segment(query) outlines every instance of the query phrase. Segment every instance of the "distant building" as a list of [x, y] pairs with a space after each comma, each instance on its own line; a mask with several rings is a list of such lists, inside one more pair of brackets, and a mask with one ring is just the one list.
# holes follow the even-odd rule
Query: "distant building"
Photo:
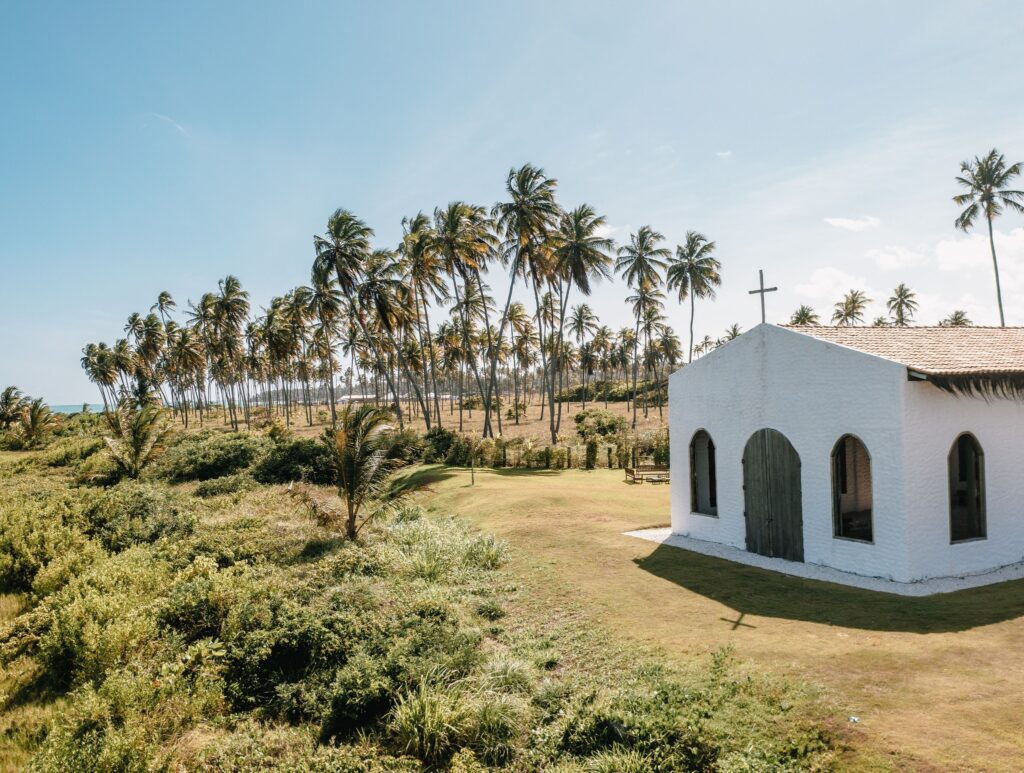
[[822, 565], [851, 573], [903, 582], [977, 574], [1024, 560], [1024, 328], [779, 327], [763, 324], [672, 374], [669, 385], [672, 474], [672, 532], [782, 559]]

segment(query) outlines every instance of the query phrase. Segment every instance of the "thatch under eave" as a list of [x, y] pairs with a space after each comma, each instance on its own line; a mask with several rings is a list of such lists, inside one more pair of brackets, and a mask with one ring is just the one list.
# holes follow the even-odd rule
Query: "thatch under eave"
[[986, 400], [1000, 398], [1024, 401], [1024, 372], [1005, 372], [1001, 373], [924, 374], [928, 382], [945, 391], [956, 396], [979, 397]]

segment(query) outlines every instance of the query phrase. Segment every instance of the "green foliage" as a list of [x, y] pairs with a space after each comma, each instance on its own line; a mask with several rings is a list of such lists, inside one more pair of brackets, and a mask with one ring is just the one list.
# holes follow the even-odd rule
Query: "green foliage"
[[99, 451], [104, 447], [103, 441], [97, 438], [79, 437], [67, 437], [52, 443], [42, 458], [42, 463], [50, 467], [69, 467], [77, 465]]
[[613, 437], [625, 431], [626, 423], [625, 418], [609, 410], [598, 408], [590, 408], [576, 414], [574, 418], [577, 435], [587, 441]]
[[71, 497], [33, 488], [25, 489], [4, 483], [4, 495], [0, 503], [0, 584], [5, 591], [29, 591], [40, 571], [53, 561], [71, 559], [91, 552], [86, 547], [89, 540], [81, 528], [83, 521], [80, 504]]
[[206, 498], [228, 494], [234, 494], [252, 489], [258, 484], [250, 473], [243, 472], [217, 478], [201, 481], [194, 490], [195, 495], [201, 498]]
[[599, 667], [573, 641], [583, 633], [556, 621], [547, 629], [525, 616], [503, 574], [509, 548], [491, 536], [476, 534], [464, 523], [406, 503], [373, 522], [355, 542], [318, 527], [281, 489], [260, 487], [244, 472], [199, 483], [207, 500], [189, 499], [163, 481], [122, 483], [104, 492], [60, 485], [70, 472], [42, 467], [42, 452], [5, 478], [0, 510], [0, 570], [6, 584], [27, 592], [25, 609], [0, 635], [0, 662], [32, 665], [20, 669], [44, 695], [59, 696], [59, 707], [40, 734], [32, 769], [193, 770], [414, 771], [427, 766], [474, 773], [493, 768], [584, 770], [797, 770], [828, 759], [833, 744], [817, 725], [789, 717], [786, 688], [743, 675], [725, 652], [687, 674], [631, 664], [635, 657], [602, 637]]
[[104, 437], [109, 456], [122, 475], [135, 479], [163, 453], [165, 443], [172, 433], [172, 427], [164, 412], [157, 405], [147, 404], [135, 409], [124, 402], [113, 411], [105, 414], [110, 434]]
[[333, 451], [326, 438], [318, 440], [304, 439], [286, 439], [273, 443], [253, 469], [253, 478], [262, 483], [284, 483], [301, 481], [322, 485], [333, 485], [336, 481]]
[[[627, 381], [591, 382], [586, 385], [586, 401], [591, 402], [602, 402], [606, 399], [610, 402], [623, 402], [631, 399], [633, 393], [632, 380]], [[667, 381], [645, 380], [637, 380], [637, 400], [642, 403], [645, 399], [649, 405], [657, 405], [659, 400], [663, 398], [667, 385]], [[582, 402], [584, 395], [584, 386], [580, 384], [563, 390], [555, 398], [560, 402]]]
[[111, 488], [91, 504], [85, 513], [88, 522], [86, 528], [87, 532], [98, 540], [108, 551], [117, 552], [136, 544], [157, 542], [160, 538], [180, 539], [192, 533], [196, 523], [195, 516], [181, 499], [164, 488], [154, 484], [130, 481]]
[[269, 446], [267, 441], [248, 433], [226, 433], [209, 430], [184, 435], [168, 448], [159, 465], [159, 475], [175, 482], [196, 480], [201, 481], [238, 473], [251, 467]]

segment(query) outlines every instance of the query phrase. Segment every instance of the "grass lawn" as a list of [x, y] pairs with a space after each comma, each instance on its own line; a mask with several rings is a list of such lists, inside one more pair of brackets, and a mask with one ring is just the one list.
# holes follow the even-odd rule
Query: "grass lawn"
[[508, 540], [513, 548], [513, 568], [538, 609], [559, 610], [569, 605], [590, 625], [681, 662], [732, 643], [738, 657], [765, 669], [823, 685], [836, 709], [832, 722], [852, 748], [842, 767], [863, 770], [1019, 770], [1024, 751], [1021, 703], [1024, 692], [1024, 580], [924, 599], [897, 597], [793, 578], [623, 536], [624, 531], [669, 523], [669, 486], [624, 484], [621, 471], [567, 471], [477, 470], [473, 488], [469, 471], [423, 466], [405, 476], [408, 485], [425, 485], [424, 503], [437, 510], [454, 512]]

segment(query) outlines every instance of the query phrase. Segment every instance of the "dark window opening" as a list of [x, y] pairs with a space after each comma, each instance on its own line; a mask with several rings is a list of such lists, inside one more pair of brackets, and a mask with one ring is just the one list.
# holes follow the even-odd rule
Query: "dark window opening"
[[835, 445], [832, 455], [833, 504], [834, 536], [869, 542], [873, 541], [873, 517], [871, 460], [866, 448], [860, 440], [852, 435], [844, 435]]
[[975, 437], [969, 433], [964, 433], [957, 438], [950, 451], [949, 459], [950, 520], [951, 542], [984, 538], [986, 533], [984, 474], [984, 456], [982, 448]]
[[690, 445], [690, 466], [691, 512], [717, 516], [717, 492], [715, 446], [709, 434], [701, 429], [694, 436]]

